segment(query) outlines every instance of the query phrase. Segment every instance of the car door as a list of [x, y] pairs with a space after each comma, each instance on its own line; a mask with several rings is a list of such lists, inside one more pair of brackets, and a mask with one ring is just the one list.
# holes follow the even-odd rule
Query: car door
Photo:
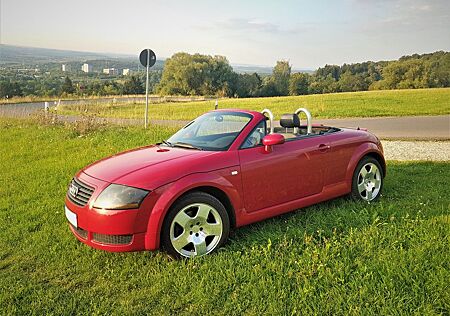
[[362, 142], [356, 139], [352, 140], [343, 132], [338, 132], [326, 136], [329, 140], [330, 148], [326, 171], [325, 174], [325, 179], [324, 186], [331, 185], [340, 183], [346, 180], [346, 176], [349, 163], [352, 157], [355, 150]]
[[273, 146], [272, 152], [266, 152], [261, 144], [251, 148], [239, 149], [239, 154], [244, 201], [247, 212], [252, 212], [301, 198], [321, 192], [323, 187], [324, 171], [324, 164], [321, 158], [329, 147], [321, 142], [320, 137], [307, 137], [294, 140], [287, 141], [283, 144]]

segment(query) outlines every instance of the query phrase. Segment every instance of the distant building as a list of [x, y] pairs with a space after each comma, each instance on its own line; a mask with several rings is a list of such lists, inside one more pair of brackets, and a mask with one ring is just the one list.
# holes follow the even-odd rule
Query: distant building
[[105, 68], [104, 70], [103, 68], [103, 73], [110, 75], [118, 75], [119, 72], [118, 69], [114, 68]]
[[129, 69], [127, 68], [122, 70], [122, 75], [125, 75], [123, 76], [127, 75], [131, 75], [132, 71]]
[[71, 69], [70, 65], [64, 64], [62, 64], [62, 71], [65, 72], [71, 71]]
[[93, 72], [93, 68], [92, 65], [86, 63], [82, 65], [82, 71], [86, 73], [88, 73]]

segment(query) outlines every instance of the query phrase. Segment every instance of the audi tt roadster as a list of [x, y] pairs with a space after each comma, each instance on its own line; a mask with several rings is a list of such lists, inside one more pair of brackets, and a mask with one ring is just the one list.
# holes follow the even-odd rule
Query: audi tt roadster
[[[313, 124], [309, 110], [301, 108], [293, 113], [285, 114], [276, 123], [271, 111], [266, 109], [261, 112], [229, 109], [211, 111], [190, 122], [168, 139], [156, 144], [123, 152], [96, 162], [79, 171], [70, 182], [65, 201], [65, 214], [71, 230], [78, 240], [92, 247], [109, 251], [130, 251], [163, 249], [171, 256], [176, 258], [201, 256], [213, 252], [225, 243], [231, 229], [259, 221], [320, 202], [346, 195], [356, 200], [373, 201], [380, 197], [386, 172], [386, 166], [381, 143], [377, 137], [363, 129], [339, 128]], [[299, 116], [303, 112], [306, 116], [306, 124], [301, 123]]]

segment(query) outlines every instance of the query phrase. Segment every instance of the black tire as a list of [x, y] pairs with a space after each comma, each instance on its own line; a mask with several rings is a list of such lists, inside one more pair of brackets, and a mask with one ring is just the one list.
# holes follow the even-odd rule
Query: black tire
[[[350, 197], [354, 200], [358, 201], [373, 202], [379, 199], [381, 195], [383, 187], [384, 181], [384, 177], [383, 170], [379, 162], [375, 158], [368, 156], [364, 156], [359, 162], [355, 169], [352, 179], [352, 187]], [[363, 168], [371, 170], [369, 166], [375, 165], [379, 172], [379, 175], [377, 175], [373, 178], [369, 176], [367, 180], [368, 182], [367, 184], [362, 181], [362, 177], [361, 173]], [[366, 189], [365, 193], [364, 191], [360, 192], [361, 187], [366, 185]], [[371, 184], [373, 181], [374, 188], [370, 191]], [[377, 180], [379, 180], [379, 185], [377, 184]], [[369, 198], [374, 195], [376, 195], [372, 198]], [[367, 189], [368, 185], [369, 189]]]
[[[193, 192], [183, 196], [174, 203], [166, 215], [162, 228], [161, 235], [161, 248], [169, 254], [173, 259], [196, 257], [198, 250], [194, 241], [187, 244], [184, 248], [177, 250], [172, 242], [171, 236], [175, 237], [176, 230], [180, 231], [180, 226], [183, 232], [178, 236], [190, 238], [200, 238], [205, 235], [205, 248], [213, 247], [200, 255], [208, 254], [218, 249], [227, 241], [230, 230], [230, 223], [229, 216], [226, 209], [220, 201], [212, 195], [202, 192]], [[195, 204], [208, 205], [211, 209], [209, 212], [206, 220], [199, 219], [200, 208], [196, 208]], [[189, 223], [183, 227], [173, 220], [183, 211], [185, 215], [189, 214]], [[212, 226], [216, 227], [217, 224], [221, 224], [222, 230], [220, 236], [206, 236], [207, 229]], [[190, 236], [184, 235], [187, 234], [190, 229]], [[220, 223], [217, 217], [220, 216]], [[215, 222], [210, 218], [214, 218]], [[210, 242], [208, 245], [208, 238]], [[192, 215], [196, 212], [196, 215]]]

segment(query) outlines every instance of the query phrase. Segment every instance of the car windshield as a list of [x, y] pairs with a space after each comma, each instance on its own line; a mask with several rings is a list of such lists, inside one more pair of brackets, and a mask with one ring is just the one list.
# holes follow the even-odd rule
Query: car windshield
[[163, 143], [169, 146], [183, 147], [187, 148], [214, 151], [222, 151], [227, 150], [245, 126], [248, 124], [252, 117], [250, 114], [235, 112], [227, 112], [222, 111], [218, 112], [210, 112], [199, 117], [185, 126], [166, 141]]

